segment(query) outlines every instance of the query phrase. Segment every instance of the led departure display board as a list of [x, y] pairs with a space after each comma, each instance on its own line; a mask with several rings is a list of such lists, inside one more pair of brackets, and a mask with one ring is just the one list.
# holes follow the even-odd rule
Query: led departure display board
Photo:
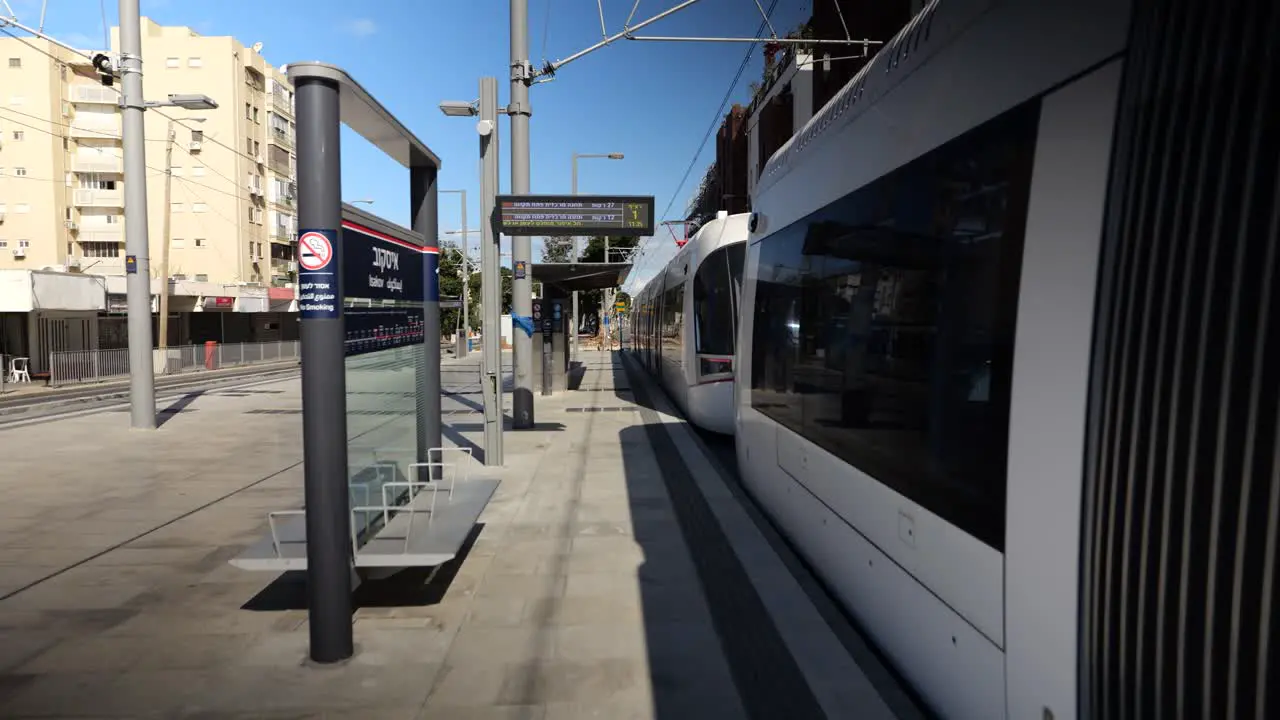
[[652, 235], [654, 228], [654, 196], [542, 195], [499, 195], [497, 199], [499, 232], [510, 236], [549, 235], [598, 235], [639, 237]]

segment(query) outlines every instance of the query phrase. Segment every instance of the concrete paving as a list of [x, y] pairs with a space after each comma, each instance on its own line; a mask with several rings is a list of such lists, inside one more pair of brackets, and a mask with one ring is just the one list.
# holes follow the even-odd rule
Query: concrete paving
[[[190, 718], [595, 718], [892, 717], [880, 691], [869, 690], [802, 594], [759, 590], [784, 583], [775, 559], [745, 573], [738, 545], [758, 555], [770, 552], [719, 496], [709, 506], [672, 489], [675, 456], [691, 452], [689, 439], [660, 457], [651, 434], [676, 423], [662, 401], [632, 389], [617, 354], [589, 352], [581, 390], [537, 400], [537, 430], [506, 433], [506, 468], [473, 467], [472, 474], [500, 477], [503, 481], [463, 556], [431, 577], [415, 571], [359, 588], [354, 623], [357, 655], [338, 667], [314, 667], [305, 662], [308, 632], [301, 580], [236, 570], [227, 561], [264, 532], [267, 511], [301, 506], [302, 487], [300, 400], [297, 379], [203, 394], [171, 412], [155, 433], [130, 431], [125, 412], [107, 412], [0, 430], [0, 685], [0, 717]], [[353, 442], [401, 444], [413, 401], [393, 394], [414, 375], [390, 363], [348, 388], [359, 407], [371, 411], [351, 423]], [[478, 444], [482, 436], [477, 356], [444, 360], [446, 443]], [[708, 604], [708, 583], [722, 583], [750, 601]], [[783, 599], [794, 618], [781, 624], [769, 618]], [[705, 489], [711, 469], [685, 465]], [[718, 555], [691, 544], [690, 537], [721, 548]]]

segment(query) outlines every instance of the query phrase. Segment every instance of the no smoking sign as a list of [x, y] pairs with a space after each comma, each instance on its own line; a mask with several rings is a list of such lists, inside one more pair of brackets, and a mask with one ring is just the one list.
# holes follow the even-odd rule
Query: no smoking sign
[[308, 232], [301, 235], [298, 242], [299, 264], [302, 269], [308, 271], [317, 271], [322, 270], [330, 264], [333, 256], [333, 248], [329, 239], [324, 235], [318, 232]]

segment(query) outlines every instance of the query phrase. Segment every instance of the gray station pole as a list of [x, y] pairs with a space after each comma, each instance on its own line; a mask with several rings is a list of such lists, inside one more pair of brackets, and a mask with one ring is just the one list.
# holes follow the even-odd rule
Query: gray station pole
[[[572, 310], [570, 326], [570, 357], [573, 361], [579, 358], [579, 292], [575, 289], [572, 293]], [[578, 153], [574, 153], [572, 157], [572, 170], [571, 193], [576, 196], [578, 192]], [[579, 247], [581, 238], [577, 236], [573, 236], [573, 253], [571, 261], [575, 263], [579, 262], [581, 255]]]
[[462, 303], [463, 340], [461, 356], [469, 357], [470, 347], [469, 288], [471, 274], [469, 253], [469, 239], [467, 223], [467, 192], [463, 188], [460, 192], [461, 206], [461, 232], [463, 256], [462, 261], [463, 284], [461, 293]]
[[[422, 164], [411, 164], [410, 171], [412, 229], [423, 237], [428, 246], [435, 249], [423, 254], [423, 316], [424, 338], [423, 376], [416, 405], [418, 417], [417, 453], [419, 462], [437, 461], [430, 456], [430, 448], [442, 448], [441, 401], [441, 351], [440, 332], [437, 168], [424, 159]], [[438, 468], [431, 468], [431, 479], [439, 479]]]
[[120, 36], [124, 163], [124, 204], [126, 249], [127, 330], [129, 353], [131, 427], [139, 429], [156, 429], [156, 413], [153, 358], [150, 267], [149, 254], [144, 114], [139, 0], [120, 0]]
[[299, 78], [295, 88], [299, 245], [312, 233], [327, 237], [331, 245], [331, 257], [316, 271], [307, 270], [300, 255], [299, 292], [306, 532], [310, 657], [317, 663], [334, 663], [353, 655], [350, 516], [349, 509], [343, 303], [342, 281], [339, 89], [337, 82], [315, 78]]
[[[495, 231], [496, 196], [499, 184], [499, 128], [497, 120], [497, 79], [483, 76], [480, 80], [479, 105], [480, 125], [488, 127], [488, 133], [480, 135], [481, 175], [480, 179], [482, 303], [483, 320], [482, 349], [485, 465], [490, 466], [503, 466], [503, 416], [502, 370], [500, 346], [501, 285], [499, 236]], [[519, 335], [519, 330], [513, 324], [513, 342]]]
[[[511, 71], [509, 116], [511, 132], [511, 193], [517, 195], [530, 193], [530, 166], [529, 123], [531, 112], [528, 82], [531, 74], [528, 52], [527, 0], [510, 0], [510, 55]], [[515, 378], [513, 403], [514, 427], [518, 429], [532, 428], [535, 424], [532, 369], [532, 336], [520, 331], [513, 321], [513, 346]], [[514, 274], [512, 286], [512, 315], [527, 318], [532, 316], [532, 253], [531, 238], [527, 236], [512, 237], [512, 254], [513, 268], [526, 267], [524, 278]]]

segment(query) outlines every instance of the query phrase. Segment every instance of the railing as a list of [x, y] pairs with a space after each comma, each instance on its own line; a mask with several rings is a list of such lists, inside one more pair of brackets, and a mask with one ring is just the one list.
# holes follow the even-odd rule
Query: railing
[[75, 189], [73, 193], [73, 204], [79, 207], [123, 207], [123, 190], [87, 189]]
[[[154, 350], [154, 366], [156, 374], [175, 374], [205, 371], [265, 363], [295, 361], [300, 358], [300, 341], [275, 341], [269, 342], [178, 346]], [[50, 353], [50, 387], [97, 382], [127, 377], [130, 371], [129, 352], [127, 348], [105, 350], [57, 351]]]

